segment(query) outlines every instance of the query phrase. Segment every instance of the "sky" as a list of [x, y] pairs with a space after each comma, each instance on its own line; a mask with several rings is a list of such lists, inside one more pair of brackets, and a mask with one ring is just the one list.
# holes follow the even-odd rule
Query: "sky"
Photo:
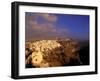
[[89, 16], [87, 15], [83, 15], [67, 14], [61, 14], [45, 13], [40, 13], [26, 12], [25, 15], [25, 34], [26, 40], [42, 39], [48, 39], [63, 38], [69, 38], [83, 40], [89, 40]]

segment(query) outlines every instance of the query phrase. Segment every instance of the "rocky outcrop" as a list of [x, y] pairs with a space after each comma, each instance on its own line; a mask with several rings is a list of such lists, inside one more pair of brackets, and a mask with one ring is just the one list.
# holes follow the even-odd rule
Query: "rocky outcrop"
[[81, 63], [80, 60], [78, 51], [79, 49], [78, 43], [69, 39], [69, 40], [67, 39], [65, 40], [42, 40], [30, 42], [26, 42], [25, 49], [26, 49], [25, 54], [26, 65], [29, 64], [33, 66], [34, 67], [53, 67], [66, 65], [70, 63], [71, 59], [77, 60], [80, 64]]

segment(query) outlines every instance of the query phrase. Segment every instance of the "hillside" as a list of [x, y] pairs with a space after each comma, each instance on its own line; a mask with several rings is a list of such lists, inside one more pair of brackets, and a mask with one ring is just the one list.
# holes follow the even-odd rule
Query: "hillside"
[[79, 54], [80, 47], [79, 43], [76, 41], [69, 39], [60, 40], [62, 39], [56, 39], [58, 40], [39, 40], [31, 41], [27, 41], [25, 45], [25, 54], [26, 68], [35, 67], [52, 67], [63, 66], [74, 65], [78, 65], [82, 64], [80, 57], [80, 52]]

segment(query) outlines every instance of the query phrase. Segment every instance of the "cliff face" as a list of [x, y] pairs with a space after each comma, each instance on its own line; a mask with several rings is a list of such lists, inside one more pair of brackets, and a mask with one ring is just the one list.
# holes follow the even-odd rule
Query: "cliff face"
[[78, 54], [79, 47], [77, 42], [70, 40], [37, 40], [39, 41], [27, 42], [26, 41], [25, 48], [25, 55], [26, 65], [30, 64], [32, 67], [51, 67], [62, 66], [70, 64], [71, 61], [74, 60], [75, 60], [79, 63], [80, 63], [79, 52]]

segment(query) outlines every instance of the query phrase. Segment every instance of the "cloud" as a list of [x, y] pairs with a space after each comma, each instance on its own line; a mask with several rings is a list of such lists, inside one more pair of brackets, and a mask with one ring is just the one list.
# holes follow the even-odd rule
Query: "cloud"
[[29, 26], [30, 26], [32, 30], [34, 30], [38, 32], [40, 31], [41, 32], [52, 32], [54, 28], [52, 24], [50, 23], [44, 23], [40, 24], [36, 21], [29, 21]]
[[27, 20], [35, 20], [37, 18], [41, 17], [43, 19], [48, 22], [56, 22], [57, 20], [57, 16], [52, 14], [46, 13], [34, 13], [26, 12], [26, 16], [27, 14], [26, 19]]
[[[57, 20], [58, 19], [56, 15], [43, 13], [42, 14], [38, 13], [39, 14], [27, 14], [26, 17], [26, 23], [25, 21], [26, 25], [25, 24], [26, 28], [25, 30], [27, 31], [25, 31], [26, 37], [26, 39], [34, 39], [32, 38], [36, 39], [40, 39], [38, 38], [43, 39], [41, 38], [47, 39], [51, 38], [60, 37], [64, 36], [65, 32], [66, 34], [68, 30], [60, 27], [56, 27], [55, 23]], [[38, 22], [38, 18], [39, 19], [38, 17], [42, 17], [41, 18], [45, 19], [45, 21], [41, 23]], [[45, 22], [46, 21], [48, 22]]]
[[26, 14], [25, 19], [26, 23], [27, 22], [31, 20], [35, 20], [37, 18], [36, 14], [31, 13], [27, 12], [26, 12], [25, 16]]
[[57, 21], [57, 17], [55, 15], [47, 13], [39, 13], [38, 15], [44, 19], [49, 22], [56, 22]]

